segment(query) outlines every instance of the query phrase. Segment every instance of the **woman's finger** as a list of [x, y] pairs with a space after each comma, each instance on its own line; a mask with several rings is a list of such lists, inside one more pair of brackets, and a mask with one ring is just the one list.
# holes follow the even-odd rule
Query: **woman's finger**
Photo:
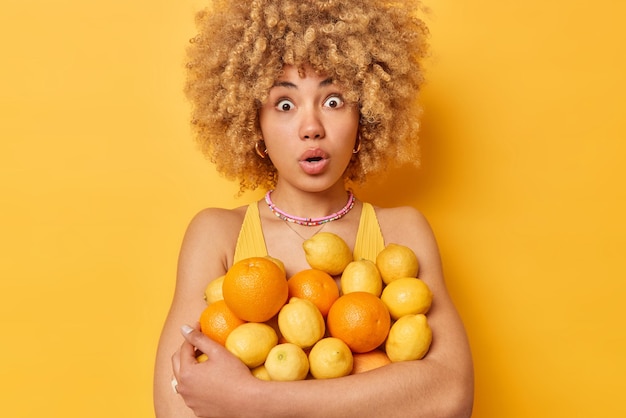
[[210, 357], [212, 352], [223, 347], [208, 337], [199, 330], [186, 325], [180, 328], [186, 342], [181, 346], [181, 362], [196, 362], [196, 349]]

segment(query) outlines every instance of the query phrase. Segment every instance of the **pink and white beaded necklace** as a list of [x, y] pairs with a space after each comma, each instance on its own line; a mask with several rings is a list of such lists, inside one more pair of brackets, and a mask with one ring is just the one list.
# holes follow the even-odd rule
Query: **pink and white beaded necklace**
[[269, 190], [265, 196], [265, 201], [273, 213], [279, 218], [285, 221], [305, 226], [319, 226], [339, 219], [346, 215], [354, 206], [355, 198], [352, 191], [348, 191], [348, 200], [346, 205], [340, 210], [328, 216], [317, 218], [307, 218], [299, 217], [288, 214], [277, 207], [271, 200], [271, 194], [274, 190]]

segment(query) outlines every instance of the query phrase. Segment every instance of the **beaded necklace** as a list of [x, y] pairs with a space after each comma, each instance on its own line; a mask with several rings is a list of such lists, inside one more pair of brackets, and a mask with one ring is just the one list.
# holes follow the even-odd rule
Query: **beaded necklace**
[[271, 194], [274, 190], [269, 190], [265, 196], [265, 201], [273, 213], [279, 218], [285, 221], [305, 226], [317, 226], [340, 219], [348, 213], [353, 207], [356, 200], [352, 191], [348, 191], [349, 196], [347, 204], [340, 210], [328, 216], [317, 218], [304, 218], [290, 215], [276, 207], [276, 206], [271, 199]]

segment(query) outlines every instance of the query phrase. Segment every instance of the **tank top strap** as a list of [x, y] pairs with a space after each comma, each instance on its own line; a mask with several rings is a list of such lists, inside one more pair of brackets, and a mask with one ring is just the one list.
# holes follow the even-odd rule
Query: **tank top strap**
[[385, 246], [383, 237], [376, 215], [373, 205], [363, 201], [361, 215], [353, 253], [355, 260], [363, 259], [367, 259], [375, 262], [378, 254]]
[[233, 263], [243, 259], [255, 256], [267, 256], [267, 251], [262, 229], [261, 224], [258, 206], [258, 202], [254, 201], [248, 206], [239, 234], [235, 250]]

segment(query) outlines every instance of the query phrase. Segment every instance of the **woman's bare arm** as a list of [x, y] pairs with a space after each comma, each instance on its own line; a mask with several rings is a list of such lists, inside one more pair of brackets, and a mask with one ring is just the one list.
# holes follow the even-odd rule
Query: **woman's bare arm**
[[174, 392], [171, 385], [172, 369], [171, 357], [179, 348], [183, 340], [179, 330], [182, 324], [196, 324], [202, 311], [206, 306], [203, 296], [207, 284], [225, 273], [229, 255], [233, 253], [235, 240], [242, 221], [242, 212], [238, 210], [232, 211], [221, 209], [208, 209], [199, 213], [190, 223], [182, 243], [179, 259], [175, 292], [171, 306], [163, 328], [159, 343], [156, 360], [153, 391], [156, 417], [191, 417], [195, 416], [185, 404], [182, 398]]

